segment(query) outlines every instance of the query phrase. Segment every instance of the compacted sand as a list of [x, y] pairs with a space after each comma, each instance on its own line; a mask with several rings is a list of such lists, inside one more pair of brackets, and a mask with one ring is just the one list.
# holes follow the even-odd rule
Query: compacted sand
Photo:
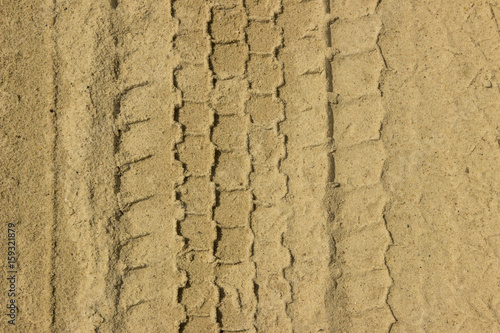
[[398, 0], [6, 0], [0, 1], [0, 198], [1, 332], [153, 332], [299, 332], [500, 332], [500, 0]]

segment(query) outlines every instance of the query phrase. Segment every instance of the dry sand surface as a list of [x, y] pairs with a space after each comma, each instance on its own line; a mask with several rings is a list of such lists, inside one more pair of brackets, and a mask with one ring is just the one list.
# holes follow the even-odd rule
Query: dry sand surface
[[444, 332], [483, 333], [500, 332], [500, 0], [490, 0], [0, 0], [0, 255], [0, 332], [130, 332], [135, 333], [274, 332]]

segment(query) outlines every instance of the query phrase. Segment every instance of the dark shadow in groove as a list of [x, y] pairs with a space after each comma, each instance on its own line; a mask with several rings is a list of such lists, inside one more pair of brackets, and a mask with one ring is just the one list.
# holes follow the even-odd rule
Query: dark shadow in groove
[[331, 11], [330, 4], [330, 0], [324, 0], [325, 11], [328, 15]]
[[332, 107], [330, 102], [328, 102], [327, 105], [327, 117], [328, 125], [327, 134], [328, 138], [329, 138], [333, 139], [334, 125], [334, 119]]
[[332, 35], [331, 28], [332, 30], [331, 24], [333, 23], [328, 22], [327, 26], [325, 28], [325, 35], [326, 43], [327, 47], [332, 47]]
[[112, 9], [116, 9], [118, 5], [118, 0], [110, 0], [110, 4], [112, 8]]
[[220, 227], [216, 227], [216, 239], [214, 241], [214, 251], [213, 249], [214, 257], [217, 252], [218, 250], [219, 243], [222, 237], [222, 229]]
[[333, 86], [332, 69], [332, 65], [329, 59], [326, 58], [325, 61], [325, 68], [327, 84], [327, 92], [333, 92]]

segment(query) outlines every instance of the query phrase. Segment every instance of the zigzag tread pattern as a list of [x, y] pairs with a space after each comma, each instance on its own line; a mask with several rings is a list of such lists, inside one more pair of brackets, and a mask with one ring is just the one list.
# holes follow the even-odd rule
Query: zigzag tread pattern
[[[378, 42], [383, 26], [377, 14], [378, 0], [371, 0], [359, 5], [350, 1], [342, 2], [333, 1], [326, 6], [325, 42], [326, 46], [327, 90], [332, 96], [329, 102], [335, 120], [333, 130], [336, 150], [334, 154], [336, 170], [335, 181], [338, 185], [334, 206], [335, 222], [332, 231], [336, 248], [335, 261], [341, 263], [335, 285], [336, 295], [332, 305], [334, 313], [333, 326], [341, 330], [349, 330], [354, 327], [361, 331], [389, 331], [396, 320], [388, 302], [389, 292], [393, 283], [386, 260], [386, 254], [393, 242], [384, 217], [387, 198], [381, 178], [386, 154], [381, 138], [381, 130], [385, 117], [385, 111], [382, 105], [380, 85], [381, 76], [386, 64]], [[358, 244], [363, 244], [362, 250]]]
[[[144, 31], [167, 29], [172, 32], [176, 26], [168, 4], [156, 4], [152, 1], [143, 2], [142, 6], [130, 1], [121, 1], [113, 4], [112, 22], [116, 55], [114, 72], [117, 89], [114, 105], [113, 116], [115, 123], [115, 156], [116, 164], [115, 189], [118, 205], [116, 216], [117, 240], [113, 246], [116, 259], [114, 287], [116, 291], [116, 307], [112, 331], [134, 332], [139, 330], [156, 331], [166, 330], [176, 331], [184, 317], [184, 309], [177, 302], [178, 288], [184, 284], [185, 278], [175, 265], [177, 255], [182, 245], [182, 238], [178, 236], [175, 216], [184, 214], [174, 194], [175, 184], [182, 180], [182, 166], [175, 161], [174, 148], [180, 137], [180, 128], [173, 120], [176, 96], [172, 77], [157, 74], [156, 69], [164, 73], [173, 73], [173, 69], [167, 59], [172, 56], [172, 46], [168, 39], [157, 39], [153, 50], [141, 36]], [[146, 15], [147, 11], [155, 14]]]
[[213, 171], [215, 164], [215, 146], [212, 142], [211, 134], [214, 121], [214, 112], [210, 105], [210, 99], [213, 93], [213, 74], [209, 64], [209, 55], [213, 52], [208, 30], [211, 19], [212, 5], [208, 2], [177, 0], [172, 2], [172, 12], [178, 23], [178, 31], [174, 38], [174, 46], [176, 53], [177, 64], [174, 74], [175, 86], [181, 96], [180, 103], [176, 106], [175, 120], [182, 128], [182, 138], [176, 146], [176, 159], [184, 166], [184, 179], [176, 188], [176, 195], [184, 208], [184, 215], [178, 219], [178, 233], [185, 241], [182, 251], [178, 257], [178, 267], [186, 273], [188, 283], [179, 289], [179, 301], [184, 307], [187, 315], [178, 332], [219, 332], [220, 326], [217, 317], [217, 307], [220, 298], [219, 291], [215, 283], [215, 242], [219, 236], [213, 218], [213, 212], [216, 201], [215, 184], [213, 178]]
[[248, 149], [249, 116], [245, 111], [245, 102], [248, 98], [249, 84], [245, 68], [249, 57], [249, 47], [247, 42], [245, 28], [249, 22], [246, 8], [241, 0], [227, 2], [217, 1], [213, 8], [210, 27], [213, 49], [210, 60], [214, 75], [215, 91], [210, 102], [215, 112], [215, 122], [211, 138], [216, 146], [216, 161], [214, 172], [217, 196], [217, 204], [214, 211], [214, 218], [217, 224], [218, 235], [215, 254], [217, 259], [216, 280], [221, 296], [218, 312], [222, 332], [255, 332], [255, 316], [257, 301], [255, 290], [255, 263], [253, 257], [255, 235], [250, 220], [254, 208], [249, 176], [252, 169], [252, 161]]
[[250, 53], [246, 66], [250, 88], [250, 95], [245, 105], [251, 124], [248, 139], [253, 168], [250, 178], [250, 185], [254, 199], [254, 210], [251, 215], [251, 222], [255, 237], [253, 254], [256, 267], [256, 275], [255, 282], [258, 287], [257, 296], [259, 301], [257, 305], [256, 322], [257, 331], [292, 332], [292, 325], [287, 308], [292, 299], [291, 287], [284, 274], [286, 268], [291, 266], [290, 252], [282, 240], [291, 214], [291, 206], [284, 201], [288, 191], [288, 178], [280, 169], [281, 162], [286, 156], [286, 145], [284, 135], [280, 133], [280, 124], [285, 118], [285, 106], [279, 95], [279, 88], [284, 84], [283, 65], [276, 56], [282, 46], [282, 32], [276, 23], [276, 18], [281, 12], [281, 1], [267, 1], [266, 6], [253, 2], [247, 2], [248, 22], [246, 29], [246, 36]]

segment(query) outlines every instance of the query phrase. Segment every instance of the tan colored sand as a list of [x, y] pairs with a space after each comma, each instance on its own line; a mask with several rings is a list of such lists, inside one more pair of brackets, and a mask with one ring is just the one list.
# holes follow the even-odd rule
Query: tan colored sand
[[[305, 332], [500, 332], [500, 34], [498, 1], [298, 0], [171, 0], [53, 1], [4, 0], [0, 4], [0, 243], [2, 275], [0, 332]], [[16, 296], [8, 295], [8, 223], [16, 224]], [[16, 325], [10, 325], [7, 306], [13, 298], [17, 304]]]

